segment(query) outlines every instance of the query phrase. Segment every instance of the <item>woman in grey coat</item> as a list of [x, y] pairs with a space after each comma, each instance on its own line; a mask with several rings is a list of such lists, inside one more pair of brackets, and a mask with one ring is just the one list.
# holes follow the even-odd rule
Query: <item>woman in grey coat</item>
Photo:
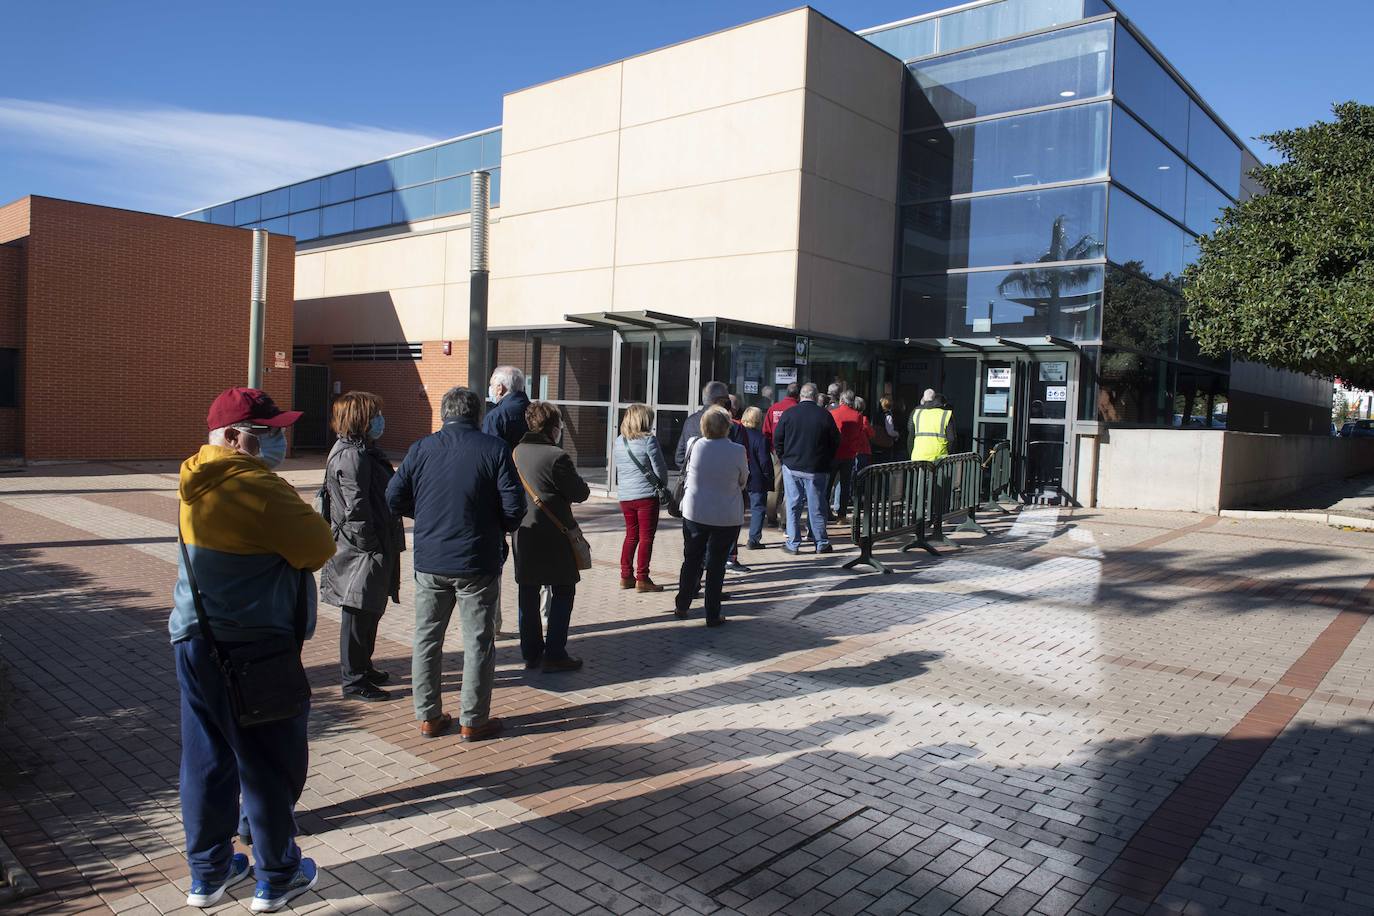
[[632, 404], [627, 408], [614, 444], [614, 460], [619, 501], [626, 528], [620, 559], [620, 588], [654, 593], [663, 591], [663, 587], [654, 583], [650, 576], [651, 555], [660, 512], [659, 488], [667, 488], [668, 473], [660, 447], [653, 431], [654, 410], [643, 404]]
[[340, 659], [343, 696], [368, 701], [388, 700], [389, 694], [379, 686], [389, 680], [389, 674], [377, 670], [372, 663], [378, 627], [389, 600], [399, 601], [400, 568], [399, 555], [404, 548], [404, 522], [389, 511], [385, 492], [395, 469], [376, 443], [384, 428], [381, 398], [366, 392], [349, 392], [339, 397], [333, 405], [332, 426], [338, 438], [327, 459], [325, 483], [331, 528], [336, 542], [336, 552], [321, 570], [320, 600], [341, 608]]

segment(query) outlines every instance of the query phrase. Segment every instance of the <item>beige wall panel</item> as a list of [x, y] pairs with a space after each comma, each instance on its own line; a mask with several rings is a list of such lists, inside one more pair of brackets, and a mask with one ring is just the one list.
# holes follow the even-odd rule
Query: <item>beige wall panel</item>
[[444, 278], [449, 283], [462, 280], [465, 284], [470, 274], [471, 256], [471, 234], [469, 229], [463, 228], [446, 232]]
[[890, 275], [893, 262], [893, 239], [896, 211], [894, 204], [811, 175], [802, 175], [801, 247], [804, 251]]
[[621, 199], [616, 235], [617, 265], [623, 265], [779, 251], [797, 248], [800, 186], [800, 173], [789, 172], [629, 198]]
[[783, 252], [734, 257], [621, 267], [616, 270], [615, 309], [623, 311], [648, 309], [689, 317], [722, 316], [790, 328], [795, 320], [796, 252]]
[[610, 267], [614, 247], [615, 217], [615, 201], [597, 203], [508, 217], [492, 227], [491, 263], [492, 277], [512, 277]]
[[334, 296], [418, 286], [441, 285], [444, 279], [444, 234], [409, 236], [352, 246], [323, 252], [325, 261], [324, 296]]
[[355, 343], [387, 343], [407, 341], [414, 342], [439, 339], [443, 315], [444, 289], [442, 285], [391, 290], [389, 294], [390, 306], [382, 304], [359, 308], [334, 308], [334, 316], [343, 320], [347, 311], [353, 312], [351, 319]]
[[503, 153], [503, 217], [530, 212], [611, 199], [616, 196], [617, 148], [618, 133], [612, 132], [518, 153]]
[[[447, 284], [443, 291], [443, 314], [439, 340], [466, 340], [468, 336], [468, 327], [470, 300], [470, 283], [466, 281]], [[492, 318], [489, 293], [489, 323]]]
[[899, 152], [899, 133], [879, 125], [813, 93], [807, 93], [804, 170], [849, 186], [888, 201], [895, 201]]
[[621, 120], [626, 127], [797, 88], [804, 84], [807, 10], [798, 10], [625, 60], [624, 65], [624, 85]]
[[502, 148], [503, 159], [511, 154], [615, 130], [619, 127], [622, 64], [616, 63], [506, 95], [504, 99]]
[[293, 342], [300, 344], [327, 344], [352, 342], [351, 316], [340, 316], [326, 303], [307, 299], [296, 301], [294, 309]]
[[891, 301], [891, 277], [886, 274], [828, 260], [809, 254], [799, 256], [797, 308], [798, 322], [797, 327], [818, 334], [831, 334], [853, 338], [883, 340], [890, 336]]
[[627, 196], [800, 168], [804, 90], [799, 89], [779, 95], [773, 95], [625, 129], [620, 136], [620, 194]]
[[901, 93], [904, 66], [901, 62], [864, 39], [813, 12], [808, 35], [807, 88], [894, 131], [900, 129]]
[[295, 259], [294, 268], [294, 295], [296, 300], [317, 298], [324, 295], [324, 276], [325, 260], [322, 254], [298, 254]]
[[611, 268], [566, 273], [557, 273], [491, 280], [489, 309], [489, 326], [493, 328], [529, 327], [563, 324], [564, 314], [610, 310], [612, 275]]

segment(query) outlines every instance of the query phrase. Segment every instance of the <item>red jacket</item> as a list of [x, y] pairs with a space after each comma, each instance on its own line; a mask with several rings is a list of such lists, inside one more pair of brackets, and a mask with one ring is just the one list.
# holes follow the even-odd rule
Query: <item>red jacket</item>
[[858, 454], [865, 455], [872, 455], [872, 447], [871, 440], [874, 434], [868, 416], [861, 416], [863, 436]]
[[867, 441], [867, 435], [864, 428], [864, 417], [851, 407], [842, 404], [830, 413], [840, 431], [840, 444], [835, 456], [836, 461], [850, 460], [863, 451]]
[[786, 397], [769, 407], [766, 411], [762, 429], [769, 451], [774, 451], [773, 438], [774, 430], [783, 413], [798, 404], [798, 399], [790, 397]]

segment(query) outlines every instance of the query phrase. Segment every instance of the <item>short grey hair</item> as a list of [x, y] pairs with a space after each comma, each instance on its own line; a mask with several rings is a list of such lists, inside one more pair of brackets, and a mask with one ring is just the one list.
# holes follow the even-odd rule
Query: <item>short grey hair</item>
[[478, 420], [481, 414], [483, 403], [481, 398], [469, 388], [461, 386], [457, 386], [448, 390], [444, 395], [441, 402], [441, 420], [445, 422], [456, 419], [468, 419], [474, 421]]
[[866, 413], [866, 401], [861, 397], [856, 396], [854, 399], [854, 408], [861, 413]]
[[846, 406], [852, 407], [855, 405], [856, 395], [852, 389], [846, 389], [839, 397], [840, 403]]
[[812, 382], [808, 382], [801, 385], [799, 396], [801, 401], [816, 401], [819, 392], [816, 384]]
[[518, 367], [507, 365], [497, 366], [493, 371], [491, 378], [492, 383], [503, 385], [509, 391], [525, 391], [525, 375]]
[[843, 387], [839, 382], [833, 382], [828, 387], [826, 393], [831, 400], [839, 400]]
[[228, 428], [233, 428], [241, 430], [251, 430], [254, 424], [250, 421], [241, 421], [230, 425], [210, 430], [208, 437], [208, 443], [211, 445], [227, 447], [225, 432]]
[[716, 380], [711, 380], [702, 388], [702, 402], [703, 406], [710, 406], [720, 399], [728, 398], [729, 394], [728, 386], [724, 382]]

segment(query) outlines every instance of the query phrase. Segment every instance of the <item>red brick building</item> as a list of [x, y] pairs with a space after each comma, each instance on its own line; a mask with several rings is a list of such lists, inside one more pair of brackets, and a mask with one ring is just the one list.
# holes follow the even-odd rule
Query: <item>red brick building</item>
[[[36, 196], [0, 207], [0, 456], [21, 457], [27, 461], [181, 458], [205, 440], [205, 410], [217, 392], [247, 379], [252, 231]], [[269, 242], [264, 386], [282, 407], [290, 406], [295, 252], [292, 238], [273, 234]], [[276, 367], [278, 352], [285, 354], [285, 367]]]

